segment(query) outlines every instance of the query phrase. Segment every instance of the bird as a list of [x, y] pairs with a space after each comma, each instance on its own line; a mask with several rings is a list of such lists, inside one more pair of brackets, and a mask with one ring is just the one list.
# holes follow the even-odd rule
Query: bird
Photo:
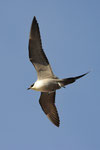
[[42, 45], [40, 31], [38, 23], [36, 18], [34, 15], [32, 22], [29, 37], [29, 41], [28, 48], [29, 58], [31, 62], [35, 68], [37, 73], [37, 78], [36, 82], [31, 85], [28, 89], [28, 90], [31, 89], [36, 91], [40, 91], [41, 93], [39, 100], [39, 103], [42, 109], [46, 115], [53, 124], [58, 127], [60, 126], [60, 121], [57, 109], [55, 103], [56, 90], [63, 88], [61, 87], [65, 88], [66, 85], [74, 83], [76, 80], [81, 78], [87, 74], [88, 74], [88, 72], [83, 74], [79, 76], [72, 77], [61, 79], [56, 76], [55, 76], [53, 72], [50, 64], [46, 55], [43, 50]]

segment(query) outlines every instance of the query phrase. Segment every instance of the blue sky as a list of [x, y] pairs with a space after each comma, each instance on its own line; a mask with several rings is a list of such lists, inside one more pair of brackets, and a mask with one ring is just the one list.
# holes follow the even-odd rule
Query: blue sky
[[[0, 92], [1, 90], [0, 99], [0, 149], [3, 150], [43, 150], [67, 150], [100, 150], [100, 0], [52, 0], [54, 1], [46, 0], [16, 0], [18, 1], [11, 0], [7, 1], [1, 0], [0, 3]], [[39, 23], [43, 48], [50, 62], [55, 74], [61, 78], [79, 75], [88, 71], [92, 70], [90, 74], [79, 80], [75, 83], [61, 90], [57, 91], [56, 100], [56, 105], [60, 116], [61, 124], [59, 128], [54, 126], [43, 113], [38, 102], [40, 93], [35, 91], [27, 91], [27, 89], [37, 78], [36, 72], [29, 60], [28, 55], [28, 42], [31, 23], [35, 15]]]

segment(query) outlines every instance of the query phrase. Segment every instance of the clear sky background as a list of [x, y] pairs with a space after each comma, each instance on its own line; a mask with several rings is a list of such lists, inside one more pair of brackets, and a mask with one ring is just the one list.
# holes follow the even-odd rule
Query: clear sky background
[[[98, 0], [8, 0], [10, 1], [1, 0], [0, 3], [0, 150], [72, 150], [100, 150], [100, 1]], [[38, 102], [40, 93], [33, 90], [27, 91], [27, 89], [37, 78], [37, 74], [28, 57], [28, 47], [29, 33], [32, 20], [35, 15], [39, 23], [43, 48], [50, 62], [54, 72], [59, 77], [69, 77], [79, 75], [88, 71], [91, 70], [89, 74], [75, 83], [68, 86], [64, 89], [57, 91], [56, 100], [56, 104], [59, 114], [61, 122], [59, 129], [50, 122], [43, 112]]]

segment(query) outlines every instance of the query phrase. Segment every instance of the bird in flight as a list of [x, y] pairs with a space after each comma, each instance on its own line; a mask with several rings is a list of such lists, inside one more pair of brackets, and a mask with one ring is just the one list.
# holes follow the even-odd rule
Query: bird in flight
[[60, 123], [60, 121], [56, 106], [55, 107], [55, 102], [56, 90], [61, 89], [59, 88], [65, 87], [65, 86], [74, 82], [78, 79], [86, 75], [88, 72], [79, 76], [67, 78], [61, 79], [55, 76], [53, 72], [49, 62], [43, 50], [42, 45], [40, 33], [39, 28], [39, 26], [37, 22], [36, 17], [34, 17], [32, 22], [29, 39], [29, 58], [31, 62], [34, 66], [37, 72], [37, 81], [28, 88], [33, 90], [40, 91], [41, 93], [41, 95], [39, 101], [40, 104], [42, 109], [49, 119], [50, 119], [52, 123], [58, 127], [59, 127]]

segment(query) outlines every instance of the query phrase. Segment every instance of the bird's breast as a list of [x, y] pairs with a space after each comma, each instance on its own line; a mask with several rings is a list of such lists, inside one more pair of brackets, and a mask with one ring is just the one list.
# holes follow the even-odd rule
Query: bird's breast
[[45, 79], [41, 80], [37, 80], [32, 88], [34, 90], [44, 92], [49, 92], [54, 90], [55, 91], [57, 89], [58, 83], [56, 82], [52, 79]]

